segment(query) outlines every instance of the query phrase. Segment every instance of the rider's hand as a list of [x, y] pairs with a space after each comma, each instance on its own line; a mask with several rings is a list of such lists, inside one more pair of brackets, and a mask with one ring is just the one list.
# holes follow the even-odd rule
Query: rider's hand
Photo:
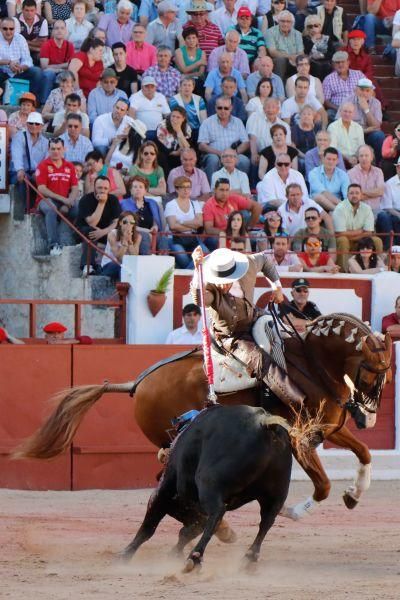
[[204, 258], [204, 254], [202, 249], [201, 246], [197, 246], [193, 252], [192, 255], [193, 262], [196, 269], [200, 264], [202, 264]]
[[277, 288], [274, 292], [272, 297], [272, 301], [278, 304], [282, 303], [284, 300], [283, 291], [282, 293], [282, 288]]

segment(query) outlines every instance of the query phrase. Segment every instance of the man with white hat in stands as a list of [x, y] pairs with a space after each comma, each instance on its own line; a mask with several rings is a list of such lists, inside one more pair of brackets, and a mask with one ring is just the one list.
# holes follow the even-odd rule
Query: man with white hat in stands
[[[231, 354], [245, 364], [249, 375], [263, 382], [285, 404], [301, 404], [306, 396], [290, 381], [284, 369], [268, 354], [255, 344], [251, 334], [253, 325], [263, 311], [254, 306], [254, 291], [257, 273], [261, 271], [276, 285], [272, 300], [280, 304], [283, 300], [282, 288], [277, 272], [265, 254], [246, 255], [226, 248], [219, 248], [205, 258], [201, 247], [197, 247], [192, 255], [195, 268], [204, 263], [204, 277], [206, 284], [204, 294], [205, 306], [210, 309], [212, 335], [227, 354]], [[191, 290], [195, 304], [200, 304], [199, 284], [196, 271], [191, 284]], [[277, 355], [276, 348], [272, 339], [271, 356]]]
[[156, 140], [156, 131], [157, 127], [161, 122], [170, 112], [169, 106], [165, 96], [161, 93], [156, 91], [157, 85], [154, 77], [149, 76], [142, 77], [141, 90], [131, 96], [129, 100], [130, 104], [130, 113], [133, 118], [138, 119], [146, 125], [147, 129], [147, 139]]

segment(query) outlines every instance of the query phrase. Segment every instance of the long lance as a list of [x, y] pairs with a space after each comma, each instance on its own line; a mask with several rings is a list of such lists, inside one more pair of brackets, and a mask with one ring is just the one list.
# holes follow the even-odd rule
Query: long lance
[[217, 398], [214, 387], [214, 373], [211, 355], [211, 339], [209, 330], [207, 326], [207, 322], [205, 302], [205, 293], [203, 273], [203, 264], [198, 264], [198, 275], [200, 287], [201, 310], [202, 320], [202, 331], [203, 353], [204, 366], [208, 384], [208, 392], [206, 404], [204, 405], [209, 406], [217, 404]]

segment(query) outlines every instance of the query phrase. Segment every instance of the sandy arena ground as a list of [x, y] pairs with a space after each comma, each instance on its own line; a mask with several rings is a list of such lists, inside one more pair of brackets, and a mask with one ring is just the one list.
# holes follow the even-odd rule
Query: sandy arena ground
[[[335, 482], [330, 496], [318, 513], [298, 523], [279, 518], [266, 539], [257, 569], [250, 574], [241, 570], [241, 558], [256, 533], [259, 506], [253, 503], [228, 516], [238, 535], [238, 541], [232, 545], [225, 545], [213, 538], [207, 550], [202, 571], [189, 574], [181, 574], [182, 561], [169, 557], [169, 550], [176, 542], [179, 525], [171, 519], [165, 519], [152, 539], [142, 547], [130, 564], [123, 565], [115, 561], [114, 555], [128, 543], [137, 529], [145, 512], [149, 491], [28, 492], [24, 491], [0, 490], [0, 598], [16, 600], [113, 599], [161, 599], [188, 600], [194, 599], [243, 600], [273, 599], [292, 600], [399, 600], [400, 593], [400, 482], [375, 482], [354, 511], [347, 510], [341, 502], [341, 493], [347, 483]], [[293, 483], [290, 495], [291, 500], [297, 501], [309, 496], [310, 483]]]

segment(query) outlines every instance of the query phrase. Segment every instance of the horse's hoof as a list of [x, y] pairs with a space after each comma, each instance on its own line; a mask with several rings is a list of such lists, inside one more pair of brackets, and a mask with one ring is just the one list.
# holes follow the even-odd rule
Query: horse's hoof
[[357, 506], [358, 502], [358, 500], [354, 499], [352, 496], [345, 492], [343, 495], [343, 499], [345, 506], [349, 509], [353, 509]]
[[116, 554], [116, 560], [119, 562], [125, 563], [125, 564], [129, 562], [133, 555], [131, 552], [124, 550]]
[[258, 568], [258, 560], [259, 554], [255, 554], [250, 552], [246, 553], [241, 562], [241, 564], [240, 569], [248, 574], [254, 574]]
[[216, 536], [221, 542], [229, 544], [235, 543], [237, 540], [237, 534], [229, 526], [227, 527], [223, 527], [216, 530], [215, 534]]

